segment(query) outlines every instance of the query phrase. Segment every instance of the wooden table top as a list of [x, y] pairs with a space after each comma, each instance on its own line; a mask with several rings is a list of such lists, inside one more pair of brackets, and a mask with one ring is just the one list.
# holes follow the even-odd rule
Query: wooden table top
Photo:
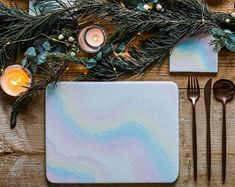
[[[11, 130], [9, 127], [9, 123], [11, 107], [11, 103], [4, 94], [0, 94], [0, 183], [0, 187], [17, 186], [57, 186], [47, 182], [45, 175], [45, 157], [44, 106], [44, 94], [40, 93], [33, 101], [27, 109], [19, 116], [17, 129]], [[144, 76], [144, 80], [167, 80], [176, 82], [180, 88], [180, 175], [178, 180], [175, 184], [169, 185], [147, 184], [137, 185], [142, 187], [157, 186], [211, 186], [215, 187], [222, 186], [221, 177], [221, 148], [222, 114], [222, 105], [213, 99], [212, 104], [211, 124], [212, 132], [212, 180], [209, 185], [207, 181], [206, 156], [206, 120], [203, 93], [197, 105], [198, 157], [198, 180], [196, 184], [193, 179], [192, 152], [191, 105], [187, 98], [186, 93], [187, 78], [186, 75], [176, 74], [169, 74], [168, 63], [165, 63], [161, 69], [154, 69]], [[225, 186], [235, 186], [235, 114], [235, 106], [234, 101], [228, 104], [227, 111], [227, 178]], [[235, 81], [235, 54], [227, 51], [222, 51], [219, 55], [219, 73], [215, 75], [205, 75], [199, 76], [200, 85], [202, 89], [207, 81], [211, 76], [214, 81], [221, 78], [227, 78]], [[233, 11], [233, 0], [210, 0], [213, 9], [227, 12]], [[28, 1], [24, 0], [2, 0], [5, 4], [17, 3], [20, 8], [28, 10]], [[69, 74], [76, 74], [76, 67], [73, 67]], [[140, 80], [140, 77], [135, 77], [134, 80]], [[123, 186], [137, 186], [124, 184]], [[111, 187], [120, 185], [106, 185]], [[85, 187], [91, 185], [80, 185]], [[98, 187], [104, 185], [97, 185]]]

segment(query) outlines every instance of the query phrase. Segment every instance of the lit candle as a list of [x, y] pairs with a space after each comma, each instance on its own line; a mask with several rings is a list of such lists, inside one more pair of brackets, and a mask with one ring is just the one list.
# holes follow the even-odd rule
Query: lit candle
[[24, 92], [27, 91], [32, 82], [32, 78], [29, 72], [21, 66], [19, 65], [11, 65], [13, 66], [9, 66], [5, 69], [0, 78], [0, 83], [3, 90], [5, 92], [9, 95], [15, 97]]
[[80, 48], [86, 52], [90, 53], [94, 53], [100, 50], [104, 45], [106, 41], [106, 37], [107, 37], [105, 30], [100, 26], [95, 25], [84, 28], [79, 34], [78, 39], [78, 40]]

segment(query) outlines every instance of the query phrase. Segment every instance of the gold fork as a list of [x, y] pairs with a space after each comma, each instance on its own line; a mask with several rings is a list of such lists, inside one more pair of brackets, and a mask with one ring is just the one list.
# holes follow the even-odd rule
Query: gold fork
[[196, 77], [194, 76], [189, 76], [188, 81], [187, 95], [189, 100], [190, 100], [192, 104], [193, 114], [192, 132], [193, 138], [192, 137], [193, 143], [193, 154], [194, 172], [194, 179], [196, 182], [197, 178], [197, 139], [196, 122], [196, 112], [195, 107], [196, 109], [196, 103], [200, 97], [200, 89], [198, 81]]

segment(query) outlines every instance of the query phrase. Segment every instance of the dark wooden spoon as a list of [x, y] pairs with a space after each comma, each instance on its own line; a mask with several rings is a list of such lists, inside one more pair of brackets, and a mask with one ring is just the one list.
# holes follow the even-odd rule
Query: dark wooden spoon
[[226, 174], [226, 106], [227, 102], [231, 101], [233, 98], [235, 94], [235, 86], [233, 82], [229, 80], [223, 79], [216, 81], [213, 87], [213, 91], [215, 96], [217, 100], [222, 102], [223, 104], [223, 117], [222, 136], [222, 176], [223, 182], [225, 182]]

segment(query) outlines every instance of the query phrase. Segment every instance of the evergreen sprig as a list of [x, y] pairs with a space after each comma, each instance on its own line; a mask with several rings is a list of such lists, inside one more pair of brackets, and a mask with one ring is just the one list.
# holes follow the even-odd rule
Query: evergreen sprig
[[[65, 26], [69, 27], [69, 25], [74, 23], [65, 21], [67, 20], [61, 18], [65, 12], [65, 10], [59, 10], [55, 12], [45, 15], [31, 16], [26, 12], [14, 7], [7, 7], [2, 3], [0, 1], [0, 26], [1, 24], [0, 33], [0, 69], [4, 69], [7, 64], [7, 60], [16, 58], [20, 53], [24, 52], [25, 49], [31, 45], [32, 45], [33, 41], [39, 37], [43, 34], [47, 34], [52, 33], [52, 31], [56, 29], [60, 29]], [[47, 27], [50, 26], [50, 29]]]
[[17, 120], [18, 113], [21, 108], [31, 100], [31, 98], [41, 90], [45, 90], [48, 85], [52, 83], [55, 83], [60, 79], [68, 64], [68, 62], [66, 61], [59, 61], [61, 62], [54, 61], [51, 59], [48, 63], [46, 67], [43, 67], [43, 71], [46, 72], [46, 76], [39, 81], [37, 81], [24, 93], [17, 98], [12, 108], [10, 123], [11, 123], [11, 128], [15, 128]]
[[[127, 77], [146, 72], [155, 66], [161, 66], [176, 44], [185, 38], [203, 33], [207, 33], [211, 30], [217, 28], [235, 30], [235, 20], [230, 14], [211, 11], [203, 1], [199, 0], [165, 0], [160, 2], [164, 8], [164, 12], [148, 11], [144, 11], [139, 9], [144, 0], [122, 0], [124, 6], [114, 1], [84, 0], [67, 0], [69, 4], [65, 4], [62, 0], [36, 0], [34, 5], [39, 8], [40, 15], [32, 16], [23, 11], [13, 7], [7, 7], [2, 3], [0, 3], [0, 42], [0, 65], [2, 69], [7, 65], [9, 59], [15, 58], [34, 42], [38, 37], [57, 33], [64, 29], [80, 30], [81, 26], [79, 23], [86, 21], [92, 22], [90, 18], [93, 17], [103, 21], [107, 24], [113, 25], [113, 33], [102, 50], [95, 56], [88, 58], [76, 57], [72, 57], [68, 54], [56, 53], [48, 53], [47, 61], [44, 65], [40, 65], [41, 70], [37, 73], [45, 78], [39, 79], [29, 90], [19, 97], [13, 107], [11, 118], [11, 126], [15, 128], [17, 115], [21, 106], [28, 102], [31, 97], [36, 94], [38, 90], [45, 89], [46, 85], [58, 81], [65, 68], [68, 63], [74, 63], [86, 65], [89, 71], [88, 77], [93, 80], [104, 80], [104, 81]], [[138, 44], [132, 45], [131, 41], [143, 34], [149, 33], [149, 37]], [[77, 79], [81, 79], [84, 77], [79, 74]], [[92, 60], [93, 66], [88, 65]]]
[[[41, 7], [47, 7], [53, 5], [50, 9], [57, 11], [61, 9], [68, 9], [68, 16], [78, 18], [82, 20], [91, 15], [95, 17], [106, 21], [115, 25], [115, 30], [125, 30], [125, 35], [124, 37], [121, 35], [115, 35], [108, 43], [106, 47], [110, 46], [117, 41], [120, 43], [126, 43], [125, 38], [128, 35], [132, 35], [133, 37], [137, 37], [139, 33], [152, 32], [154, 36], [144, 41], [138, 46], [130, 46], [126, 49], [130, 52], [128, 56], [107, 53], [109, 55], [104, 55], [97, 64], [90, 72], [90, 76], [100, 80], [113, 80], [119, 78], [122, 76], [130, 76], [147, 71], [155, 65], [161, 65], [172, 49], [179, 41], [187, 37], [207, 32], [213, 28], [218, 28], [226, 26], [225, 21], [227, 19], [231, 19], [230, 26], [233, 26], [234, 19], [229, 14], [213, 12], [201, 0], [185, 0], [181, 1], [173, 0], [163, 1], [165, 9], [164, 13], [141, 11], [135, 8], [129, 9], [115, 2], [104, 2], [89, 0], [84, 0], [70, 1], [70, 6], [61, 6], [60, 0], [55, 0], [49, 1], [39, 0], [35, 3]], [[41, 13], [47, 13], [48, 7], [47, 10]], [[112, 50], [116, 50], [113, 47]]]

